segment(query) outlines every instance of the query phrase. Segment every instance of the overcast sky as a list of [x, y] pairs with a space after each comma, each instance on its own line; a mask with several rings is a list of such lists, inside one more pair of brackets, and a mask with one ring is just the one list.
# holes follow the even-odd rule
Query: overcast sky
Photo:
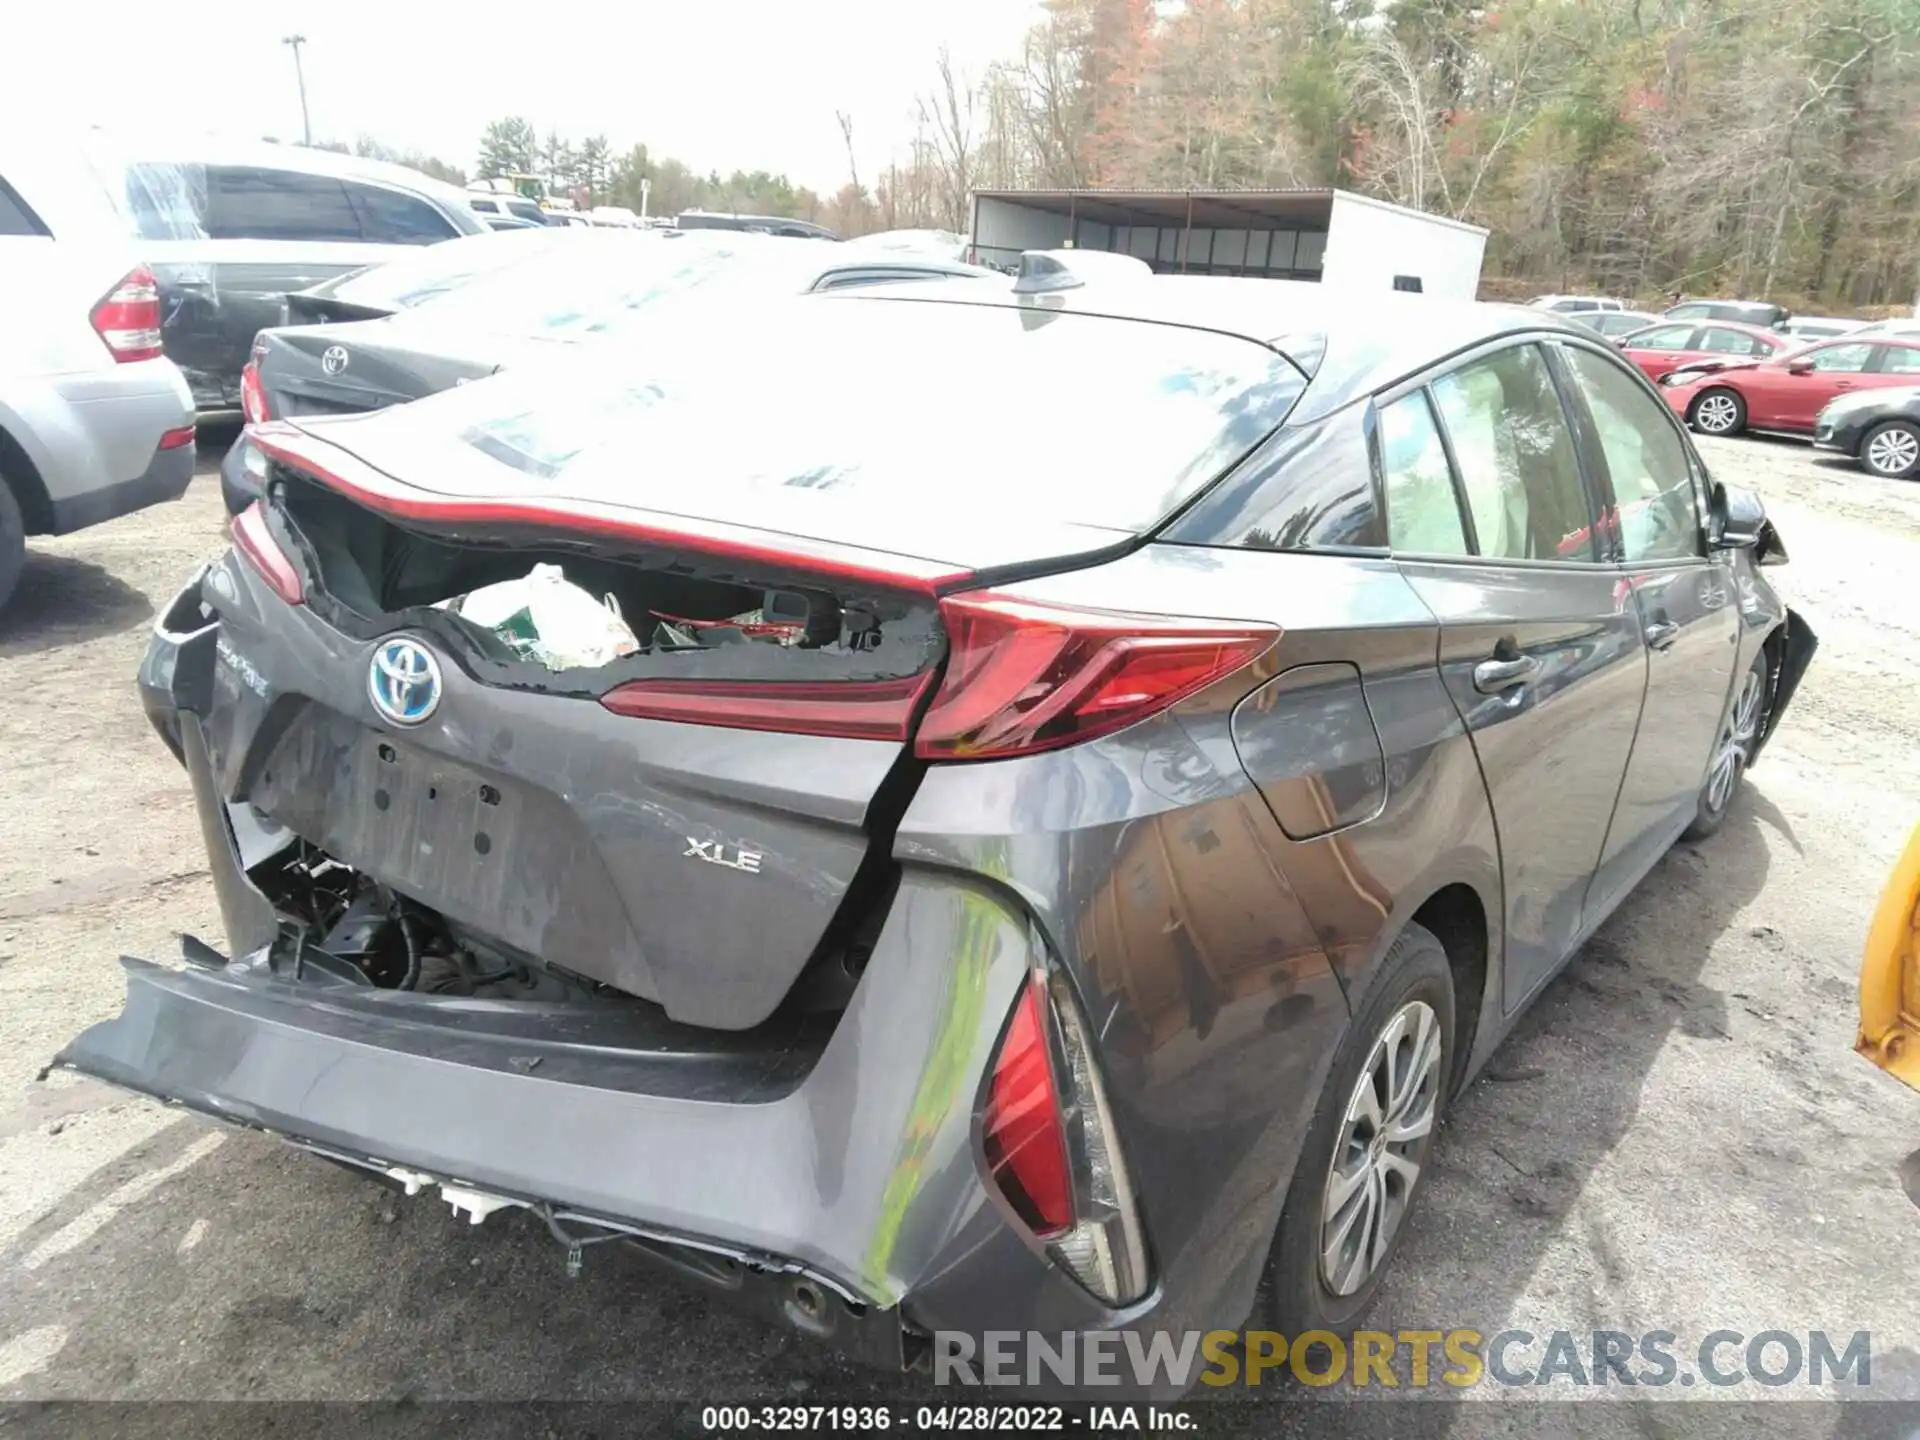
[[[0, 45], [9, 62], [0, 115], [22, 140], [14, 112], [23, 106], [39, 121], [300, 138], [300, 114], [292, 58], [281, 36], [302, 32], [314, 138], [348, 140], [364, 132], [398, 149], [419, 148], [471, 170], [485, 122], [512, 112], [573, 139], [604, 132], [616, 153], [638, 141], [700, 169], [769, 168], [826, 193], [846, 181], [846, 164], [835, 111], [853, 114], [863, 178], [869, 178], [909, 136], [915, 95], [930, 85], [938, 46], [945, 42], [959, 65], [976, 73], [988, 60], [1010, 55], [1036, 12], [1036, 0], [571, 0], [480, 6], [430, 5], [418, 0], [262, 0], [234, 5], [116, 0], [5, 0]], [[148, 58], [146, 84], [134, 77], [143, 52]]]

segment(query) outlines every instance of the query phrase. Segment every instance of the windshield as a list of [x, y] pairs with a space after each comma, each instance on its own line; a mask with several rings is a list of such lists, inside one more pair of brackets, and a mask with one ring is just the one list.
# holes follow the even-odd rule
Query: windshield
[[1211, 332], [1023, 307], [827, 298], [762, 303], [728, 320], [709, 308], [612, 352], [596, 347], [594, 363], [528, 371], [469, 389], [449, 411], [407, 406], [420, 426], [455, 425], [463, 442], [511, 470], [500, 486], [524, 490], [531, 474], [543, 492], [684, 512], [690, 504], [801, 534], [837, 509], [856, 507], [919, 517], [948, 504], [1009, 522], [1055, 520], [1138, 532], [1156, 523], [1277, 427], [1306, 384], [1294, 366], [1264, 345]]

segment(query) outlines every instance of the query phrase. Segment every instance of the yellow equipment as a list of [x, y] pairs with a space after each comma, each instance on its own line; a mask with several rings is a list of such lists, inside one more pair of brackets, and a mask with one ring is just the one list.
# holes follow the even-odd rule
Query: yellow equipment
[[1860, 978], [1860, 1029], [1855, 1048], [1869, 1060], [1920, 1091], [1920, 830], [1918, 826], [1893, 870], [1870, 926]]

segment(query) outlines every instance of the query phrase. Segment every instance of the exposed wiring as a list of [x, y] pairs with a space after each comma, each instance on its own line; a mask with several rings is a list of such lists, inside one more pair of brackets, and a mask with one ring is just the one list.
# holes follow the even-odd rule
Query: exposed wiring
[[420, 945], [414, 933], [411, 921], [403, 907], [396, 910], [396, 918], [407, 953], [407, 968], [397, 988], [410, 991], [418, 987], [422, 969], [422, 957]]

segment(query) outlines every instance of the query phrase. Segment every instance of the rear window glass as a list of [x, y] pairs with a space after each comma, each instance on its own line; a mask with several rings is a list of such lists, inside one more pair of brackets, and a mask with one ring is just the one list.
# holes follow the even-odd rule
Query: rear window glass
[[455, 292], [488, 275], [535, 258], [549, 237], [541, 232], [495, 232], [445, 241], [356, 272], [321, 289], [342, 302], [393, 311], [410, 309]]
[[1136, 531], [1151, 527], [1278, 426], [1306, 384], [1296, 369], [1267, 347], [1209, 332], [1025, 308], [797, 296], [753, 306], [731, 321], [682, 319], [636, 343], [580, 351], [580, 363], [487, 383], [492, 413], [467, 411], [461, 439], [501, 463], [551, 482], [553, 492], [671, 511], [715, 485], [767, 498], [769, 523], [804, 515], [809, 492], [897, 507], [963, 507], [1013, 523], [1047, 519]]
[[[826, 264], [817, 248], [792, 246], [769, 237], [713, 232], [687, 236], [663, 236], [638, 232], [562, 230], [553, 228], [570, 243], [544, 253], [537, 262], [493, 273], [466, 287], [459, 300], [459, 321], [502, 334], [569, 339], [625, 334], [637, 328], [657, 302], [720, 284], [734, 293], [773, 296], [797, 294], [808, 288]], [[455, 318], [443, 311], [436, 319]]]

